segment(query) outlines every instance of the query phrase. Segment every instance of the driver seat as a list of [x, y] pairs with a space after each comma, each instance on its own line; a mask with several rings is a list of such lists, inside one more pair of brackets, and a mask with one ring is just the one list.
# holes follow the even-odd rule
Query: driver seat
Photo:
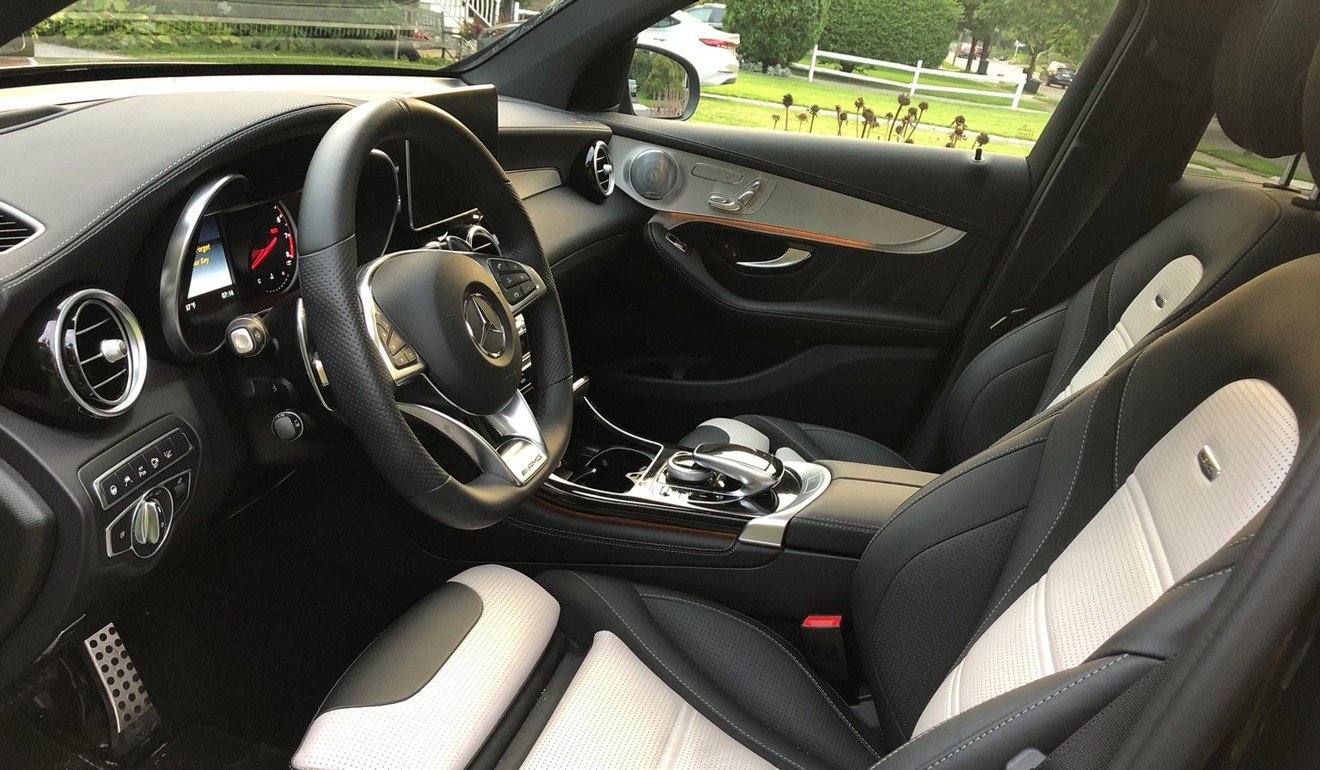
[[[697, 596], [582, 572], [553, 571], [533, 579], [505, 566], [483, 565], [462, 572], [386, 630], [334, 687], [291, 762], [299, 770], [435, 767], [867, 768], [991, 768], [1080, 750], [1091, 762], [1118, 748], [1175, 656], [1215, 630], [1202, 621], [1244, 557], [1272, 556], [1303, 503], [1294, 492], [1314, 481], [1295, 470], [1320, 429], [1320, 254], [1284, 265], [1247, 284], [1109, 372], [1075, 397], [930, 483], [883, 525], [857, 564], [849, 623], [880, 725], [872, 728], [815, 675], [790, 643], [750, 618]], [[1278, 642], [1262, 627], [1260, 644]]]

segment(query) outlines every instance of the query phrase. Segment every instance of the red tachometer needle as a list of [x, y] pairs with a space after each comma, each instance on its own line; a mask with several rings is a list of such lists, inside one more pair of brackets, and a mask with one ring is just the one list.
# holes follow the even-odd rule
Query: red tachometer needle
[[250, 262], [250, 269], [255, 270], [266, 258], [274, 249], [278, 241], [278, 235], [271, 238], [270, 242], [263, 248], [253, 253]]

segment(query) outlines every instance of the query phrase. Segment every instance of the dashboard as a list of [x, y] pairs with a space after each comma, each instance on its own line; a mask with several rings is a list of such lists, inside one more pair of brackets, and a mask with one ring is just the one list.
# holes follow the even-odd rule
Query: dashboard
[[[0, 688], [95, 618], [98, 609], [198, 539], [211, 523], [265, 492], [294, 469], [319, 462], [352, 439], [341, 424], [300, 305], [302, 179], [320, 138], [335, 120], [365, 98], [402, 95], [425, 98], [457, 116], [500, 159], [531, 217], [562, 293], [572, 292], [577, 266], [614, 254], [650, 213], [625, 197], [578, 185], [582, 160], [612, 138], [606, 125], [537, 105], [496, 97], [494, 90], [431, 77], [365, 76], [205, 76], [181, 80], [170, 92], [133, 82], [55, 86], [0, 96], [0, 153], [8, 166], [0, 181], [0, 218], [25, 234], [18, 242], [0, 242], [0, 324], [15, 332], [0, 345]], [[360, 177], [356, 217], [360, 264], [397, 249], [438, 248], [497, 256], [499, 227], [476, 210], [445, 162], [397, 142], [376, 148]], [[228, 333], [237, 324], [261, 330], [262, 346], [235, 347]], [[150, 543], [136, 541], [138, 510], [151, 509]]]

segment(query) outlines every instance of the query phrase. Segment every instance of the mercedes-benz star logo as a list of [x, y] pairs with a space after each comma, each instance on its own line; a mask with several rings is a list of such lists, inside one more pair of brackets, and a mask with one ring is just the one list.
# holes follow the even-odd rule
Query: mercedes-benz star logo
[[505, 352], [508, 336], [499, 314], [486, 298], [478, 294], [470, 294], [465, 299], [463, 305], [465, 325], [470, 338], [480, 351], [491, 358], [498, 358]]

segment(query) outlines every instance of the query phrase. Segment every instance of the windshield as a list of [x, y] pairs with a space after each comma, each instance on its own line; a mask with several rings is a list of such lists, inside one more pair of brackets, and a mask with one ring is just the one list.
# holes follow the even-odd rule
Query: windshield
[[252, 65], [319, 65], [380, 66], [432, 71], [461, 64], [491, 46], [507, 43], [521, 27], [531, 26], [540, 14], [569, 0], [282, 0], [78, 0], [12, 41], [0, 41], [0, 68], [35, 67], [46, 65], [180, 62]]

